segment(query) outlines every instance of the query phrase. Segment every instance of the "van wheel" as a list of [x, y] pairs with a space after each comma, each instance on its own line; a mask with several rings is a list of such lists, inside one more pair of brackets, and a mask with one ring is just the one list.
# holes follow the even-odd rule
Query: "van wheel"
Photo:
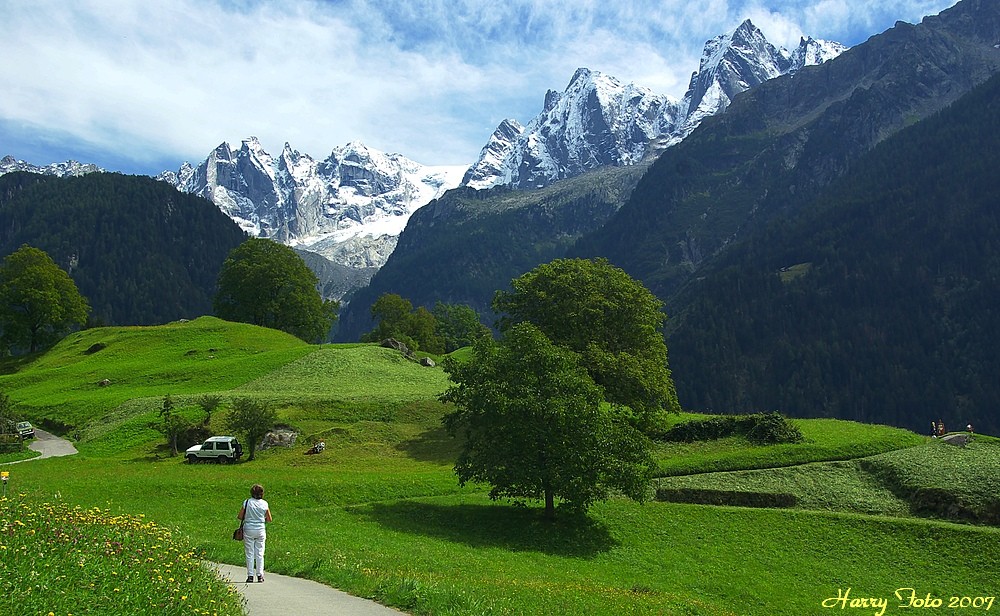
[[193, 455], [188, 455], [187, 458], [188, 463], [193, 464], [197, 462], [197, 456]]
[[226, 456], [218, 456], [217, 459], [217, 463], [220, 464], [226, 464], [230, 461], [229, 460]]

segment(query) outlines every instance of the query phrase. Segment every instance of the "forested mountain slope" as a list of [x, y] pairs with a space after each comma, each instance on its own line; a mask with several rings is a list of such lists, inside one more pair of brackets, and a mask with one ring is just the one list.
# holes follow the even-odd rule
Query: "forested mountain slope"
[[902, 23], [827, 62], [767, 82], [736, 97], [725, 114], [707, 120], [684, 141], [664, 152], [637, 186], [630, 199], [607, 224], [577, 244], [573, 256], [605, 256], [666, 298], [700, 266], [750, 229], [796, 210], [849, 168], [852, 162], [886, 137], [950, 104], [1000, 69], [1000, 2], [981, 0], [965, 0], [937, 16], [925, 18], [919, 26]]
[[817, 199], [806, 200], [795, 216], [775, 221], [730, 247], [718, 262], [706, 267], [668, 302], [672, 318], [668, 340], [679, 397], [684, 407], [725, 411], [774, 408], [798, 416], [829, 416], [904, 426], [924, 432], [932, 420], [942, 419], [952, 428], [963, 429], [968, 421], [982, 431], [1000, 433], [1000, 204], [1000, 79], [998, 75], [937, 115], [912, 126], [883, 142]]
[[489, 300], [494, 291], [537, 264], [562, 256], [608, 257], [666, 300], [686, 278], [745, 232], [801, 206], [848, 169], [852, 161], [886, 137], [949, 104], [1000, 69], [1000, 3], [966, 0], [917, 26], [902, 23], [831, 60], [763, 83], [753, 90], [737, 95], [725, 115], [708, 119], [684, 141], [665, 150], [635, 188], [635, 177], [599, 176], [597, 188], [564, 180], [548, 186], [545, 191], [485, 192], [453, 191], [423, 208], [410, 221], [391, 257], [368, 288], [356, 293], [341, 315], [340, 340], [352, 340], [372, 327], [368, 308], [382, 292], [399, 293], [417, 305], [432, 306], [437, 301], [471, 304], [490, 322]]
[[559, 182], [539, 190], [522, 191], [501, 187], [484, 190], [465, 188], [454, 189], [415, 212], [401, 235], [396, 249], [367, 287], [357, 291], [341, 314], [337, 339], [351, 341], [373, 328], [369, 307], [385, 292], [400, 294], [418, 306], [433, 307], [436, 301], [470, 305], [482, 315], [484, 324], [492, 325], [491, 299], [497, 290], [507, 288], [511, 280], [540, 264], [563, 256], [576, 239], [598, 227], [611, 216], [626, 199], [648, 164], [641, 164], [625, 167], [607, 167]]
[[245, 235], [233, 221], [210, 202], [197, 196], [183, 194], [166, 184], [147, 177], [95, 172], [81, 177], [61, 178], [19, 172], [0, 176], [0, 256], [9, 254], [25, 243], [46, 251], [60, 267], [67, 270], [92, 307], [92, 321], [101, 324], [136, 325], [157, 324], [211, 313], [216, 280], [222, 264], [229, 251], [245, 239]]

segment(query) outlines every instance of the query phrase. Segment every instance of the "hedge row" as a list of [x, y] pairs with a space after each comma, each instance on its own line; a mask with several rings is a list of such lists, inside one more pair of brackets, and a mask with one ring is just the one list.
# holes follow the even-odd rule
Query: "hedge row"
[[796, 506], [797, 500], [795, 495], [787, 493], [768, 493], [687, 488], [657, 488], [655, 497], [657, 501], [667, 502], [712, 505], [723, 505], [760, 508], [788, 508]]
[[738, 415], [716, 416], [679, 424], [656, 437], [660, 440], [671, 442], [689, 442], [715, 440], [727, 437], [741, 435], [756, 444], [798, 443], [804, 440], [800, 430], [778, 412]]

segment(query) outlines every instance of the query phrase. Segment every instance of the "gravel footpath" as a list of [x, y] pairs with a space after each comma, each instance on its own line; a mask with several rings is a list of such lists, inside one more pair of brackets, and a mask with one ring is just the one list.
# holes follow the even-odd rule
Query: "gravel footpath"
[[245, 567], [215, 563], [209, 563], [219, 572], [220, 576], [236, 588], [247, 601], [247, 612], [249, 616], [386, 616], [399, 616], [403, 613], [366, 599], [362, 599], [313, 581], [265, 572], [265, 582], [247, 584]]

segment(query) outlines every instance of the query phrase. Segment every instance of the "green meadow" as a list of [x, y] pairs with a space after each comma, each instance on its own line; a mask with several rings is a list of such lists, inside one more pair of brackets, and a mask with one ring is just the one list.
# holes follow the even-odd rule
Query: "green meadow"
[[[57, 428], [74, 440], [80, 454], [2, 467], [11, 474], [7, 500], [1, 505], [0, 546], [4, 564], [20, 574], [0, 598], [0, 613], [105, 613], [93, 599], [111, 592], [106, 565], [87, 571], [102, 582], [93, 589], [63, 572], [35, 584], [28, 555], [14, 554], [15, 517], [27, 507], [103, 513], [114, 519], [143, 520], [170, 532], [180, 554], [241, 565], [243, 548], [229, 538], [251, 483], [263, 483], [275, 519], [268, 532], [267, 570], [313, 579], [415, 614], [875, 614], [877, 609], [828, 609], [823, 602], [842, 595], [887, 599], [886, 614], [913, 612], [908, 592], [943, 599], [943, 607], [917, 610], [921, 613], [966, 613], [1000, 591], [1000, 532], [990, 520], [999, 511], [1000, 443], [985, 436], [960, 449], [894, 428], [828, 420], [795, 420], [807, 441], [792, 445], [754, 446], [739, 437], [693, 444], [659, 443], [654, 451], [660, 470], [653, 488], [724, 494], [780, 494], [795, 502], [793, 506], [764, 508], [614, 499], [593, 506], [586, 516], [564, 515], [551, 524], [542, 520], [540, 505], [489, 501], [484, 486], [459, 487], [452, 466], [459, 447], [440, 426], [445, 408], [436, 398], [449, 384], [443, 370], [418, 366], [390, 350], [371, 345], [307, 345], [277, 332], [205, 318], [158, 327], [93, 329], [71, 335], [44, 355], [9, 367], [0, 378], [0, 387], [35, 424]], [[277, 408], [280, 421], [301, 434], [293, 447], [259, 450], [257, 460], [234, 465], [190, 464], [169, 456], [161, 435], [150, 427], [167, 393], [192, 421], [204, 416], [194, 401], [204, 393], [264, 398]], [[229, 595], [191, 591], [180, 581], [166, 590], [128, 590], [163, 614], [221, 613]], [[305, 450], [319, 438], [328, 444], [324, 454], [307, 456]], [[213, 413], [211, 427], [221, 435], [225, 409]], [[951, 597], [969, 599], [966, 609], [946, 609]], [[192, 575], [191, 588], [207, 584]]]

